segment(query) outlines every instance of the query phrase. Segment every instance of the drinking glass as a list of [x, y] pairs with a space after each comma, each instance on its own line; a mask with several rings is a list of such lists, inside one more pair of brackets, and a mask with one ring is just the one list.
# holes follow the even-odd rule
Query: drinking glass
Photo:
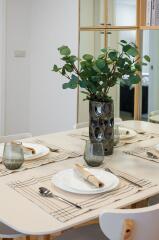
[[114, 146], [115, 146], [119, 143], [120, 137], [119, 126], [118, 125], [114, 125]]
[[21, 143], [5, 143], [3, 154], [3, 156], [2, 161], [6, 168], [10, 170], [14, 170], [20, 168], [24, 161], [24, 155], [22, 145]]
[[102, 143], [95, 143], [88, 141], [86, 141], [85, 149], [84, 154], [84, 158], [87, 164], [93, 167], [95, 167], [99, 166], [103, 163], [104, 159], [104, 148]]

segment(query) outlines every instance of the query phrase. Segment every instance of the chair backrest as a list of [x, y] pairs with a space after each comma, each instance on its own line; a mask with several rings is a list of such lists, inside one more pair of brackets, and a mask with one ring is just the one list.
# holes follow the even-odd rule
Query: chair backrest
[[150, 112], [148, 116], [148, 121], [154, 123], [159, 123], [159, 110], [155, 110], [157, 111]]
[[22, 133], [18, 134], [5, 136], [0, 136], [0, 143], [11, 142], [11, 141], [23, 139], [32, 137], [32, 134], [30, 133]]
[[159, 240], [159, 204], [153, 206], [139, 209], [135, 209], [111, 210], [108, 209], [108, 211], [100, 215], [99, 221], [101, 229], [105, 235], [106, 236], [111, 240]]

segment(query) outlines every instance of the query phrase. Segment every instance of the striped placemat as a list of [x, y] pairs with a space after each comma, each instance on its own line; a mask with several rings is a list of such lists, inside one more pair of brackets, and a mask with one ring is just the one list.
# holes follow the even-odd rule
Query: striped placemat
[[[52, 174], [35, 178], [35, 177], [18, 181], [10, 182], [8, 185], [17, 192], [29, 200], [34, 204], [38, 206], [46, 212], [56, 219], [61, 222], [66, 222], [86, 213], [102, 207], [103, 206], [108, 206], [114, 202], [124, 199], [132, 195], [138, 194], [138, 192], [144, 191], [157, 185], [149, 181], [144, 179], [139, 179], [129, 175], [130, 179], [141, 185], [143, 187], [138, 187], [124, 180], [120, 179], [120, 183], [117, 189], [109, 192], [93, 195], [83, 195], [68, 193], [63, 191], [59, 191], [51, 182], [51, 178], [54, 172]], [[81, 210], [67, 203], [61, 201], [54, 198], [49, 197], [49, 198], [41, 196], [39, 193], [39, 187], [45, 187], [51, 190], [55, 194], [64, 198], [81, 206]], [[125, 175], [128, 177], [128, 174]]]
[[23, 165], [18, 169], [14, 170], [8, 170], [1, 162], [0, 165], [0, 177], [11, 174], [17, 172], [23, 171], [25, 170], [34, 168], [51, 163], [56, 162], [62, 161], [71, 158], [76, 158], [82, 155], [82, 154], [78, 152], [74, 152], [70, 151], [61, 150], [57, 152], [51, 152], [47, 155], [43, 157], [32, 160], [28, 160], [24, 161]]

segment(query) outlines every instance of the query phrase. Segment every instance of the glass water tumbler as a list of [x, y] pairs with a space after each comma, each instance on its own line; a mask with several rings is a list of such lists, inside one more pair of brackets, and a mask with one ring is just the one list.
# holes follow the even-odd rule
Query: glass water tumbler
[[99, 166], [103, 163], [104, 159], [104, 148], [102, 143], [95, 143], [88, 141], [86, 141], [84, 156], [84, 159], [89, 166], [95, 167]]
[[5, 143], [4, 148], [2, 161], [6, 168], [10, 170], [14, 170], [20, 168], [24, 161], [24, 155], [22, 145], [21, 143], [17, 143], [11, 142], [13, 143]]
[[119, 126], [118, 125], [114, 125], [114, 146], [118, 145], [118, 144], [120, 140], [120, 135]]

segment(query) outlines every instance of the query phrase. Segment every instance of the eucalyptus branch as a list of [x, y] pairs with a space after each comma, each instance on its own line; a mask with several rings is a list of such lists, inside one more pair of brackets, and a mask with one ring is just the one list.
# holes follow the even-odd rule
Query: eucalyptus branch
[[80, 76], [80, 73], [75, 64], [73, 64], [73, 67], [78, 76]]
[[134, 63], [140, 62], [138, 61], [142, 58], [140, 56], [134, 60]]
[[59, 73], [67, 78], [67, 79], [71, 80], [70, 76], [69, 75], [65, 73], [64, 75], [62, 73], [62, 71], [59, 71]]
[[[121, 51], [116, 50], [112, 49], [101, 49], [102, 54], [101, 54], [96, 58], [90, 54], [84, 54], [81, 59], [80, 59], [73, 55], [71, 55], [71, 51], [68, 46], [63, 46], [58, 49], [61, 55], [65, 62], [62, 68], [54, 64], [53, 70], [66, 77], [70, 81], [63, 84], [64, 89], [68, 88], [73, 89], [77, 88], [79, 86], [84, 89], [88, 92], [86, 99], [97, 101], [110, 101], [109, 92], [111, 87], [117, 84], [117, 79], [122, 79], [122, 83], [124, 82], [125, 84], [129, 83], [130, 85], [137, 84], [141, 79], [138, 73], [142, 72], [141, 71], [142, 63], [141, 58], [138, 54], [138, 50], [136, 46], [132, 43], [127, 43], [124, 39], [119, 44], [123, 46]], [[150, 62], [150, 58], [147, 54], [144, 58], [145, 62]], [[79, 70], [76, 66], [75, 63], [78, 58], [79, 60]], [[124, 79], [125, 74], [129, 77], [128, 81]], [[136, 62], [138, 64], [135, 66]]]

